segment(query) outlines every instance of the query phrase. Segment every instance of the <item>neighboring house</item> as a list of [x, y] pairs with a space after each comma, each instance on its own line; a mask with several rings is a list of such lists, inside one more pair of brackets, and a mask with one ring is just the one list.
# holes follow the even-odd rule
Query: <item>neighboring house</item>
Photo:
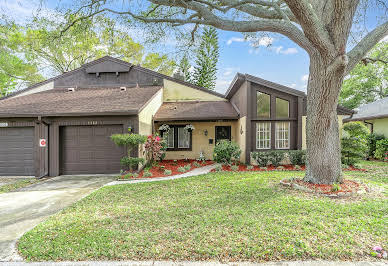
[[360, 121], [364, 122], [367, 127], [369, 128], [372, 133], [382, 134], [386, 137], [388, 137], [388, 97], [381, 99], [371, 103], [363, 105], [359, 107], [356, 113], [349, 117], [344, 118], [344, 122], [356, 121]]
[[[170, 133], [160, 132], [168, 141], [167, 159], [199, 158], [201, 152], [208, 159], [212, 159], [212, 151], [218, 140], [225, 139], [232, 140], [238, 143], [243, 151], [241, 160], [249, 163], [251, 151], [275, 149], [305, 149], [306, 95], [302, 92], [248, 75], [237, 74], [225, 95], [110, 57], [103, 57], [77, 69], [42, 82], [8, 96], [0, 100], [0, 175], [32, 175], [36, 176], [70, 174], [118, 173], [120, 169], [120, 158], [125, 155], [125, 149], [115, 146], [109, 137], [115, 133], [126, 133], [130, 127], [131, 132], [147, 135], [157, 132], [162, 124], [170, 125]], [[338, 107], [338, 115], [351, 115], [352, 111]], [[190, 123], [196, 129], [189, 133], [182, 128]], [[134, 151], [134, 155], [144, 156], [144, 150]]]

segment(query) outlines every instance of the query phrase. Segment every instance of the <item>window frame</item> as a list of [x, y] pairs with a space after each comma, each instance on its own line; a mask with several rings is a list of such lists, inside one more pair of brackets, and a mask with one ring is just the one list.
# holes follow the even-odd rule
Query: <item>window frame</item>
[[[286, 121], [277, 121], [279, 122], [275, 122], [275, 149], [280, 150], [286, 150], [290, 149], [290, 137], [291, 127], [291, 123]], [[288, 137], [287, 139], [283, 138], [279, 138], [279, 134], [278, 125], [280, 124], [285, 125], [283, 124], [288, 124], [288, 131], [285, 131], [283, 127], [282, 133], [284, 134], [284, 132], [288, 132]], [[287, 141], [288, 144], [287, 147], [279, 147], [279, 145], [278, 145], [281, 141], [284, 145], [285, 141]]]
[[[189, 147], [187, 148], [179, 148], [178, 145], [179, 144], [178, 139], [178, 128], [183, 128], [187, 125], [169, 125], [170, 129], [174, 129], [174, 147], [172, 148], [168, 148], [168, 146], [166, 151], [192, 151], [192, 133], [191, 131], [187, 132], [189, 133]], [[160, 131], [160, 135], [163, 136], [162, 133], [162, 131]]]
[[[256, 149], [259, 150], [270, 150], [272, 146], [272, 123], [268, 121], [259, 121], [261, 122], [256, 122], [256, 140], [255, 138], [256, 144]], [[259, 124], [268, 124], [269, 126], [269, 130], [267, 131], [260, 131], [263, 132], [266, 136], [268, 133], [268, 138], [264, 138], [263, 141], [270, 141], [267, 143], [269, 143], [268, 147], [259, 147], [258, 142], [259, 144]]]

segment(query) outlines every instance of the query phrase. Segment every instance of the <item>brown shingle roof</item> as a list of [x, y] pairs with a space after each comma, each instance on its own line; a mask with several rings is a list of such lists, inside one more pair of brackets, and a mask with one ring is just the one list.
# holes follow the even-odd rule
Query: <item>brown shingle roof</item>
[[83, 115], [102, 114], [137, 114], [140, 109], [150, 100], [155, 93], [162, 88], [159, 86], [149, 86], [151, 87], [131, 88], [127, 88], [126, 91], [121, 91], [120, 88], [76, 88], [74, 92], [70, 92], [66, 89], [55, 89], [38, 93], [17, 97], [8, 98], [0, 101], [0, 117], [45, 116]]
[[199, 102], [196, 101], [192, 102], [171, 102], [163, 103], [155, 115], [154, 120], [157, 121], [190, 120], [207, 120], [230, 119], [238, 119], [239, 116], [237, 112], [230, 102], [222, 101], [205, 101]]

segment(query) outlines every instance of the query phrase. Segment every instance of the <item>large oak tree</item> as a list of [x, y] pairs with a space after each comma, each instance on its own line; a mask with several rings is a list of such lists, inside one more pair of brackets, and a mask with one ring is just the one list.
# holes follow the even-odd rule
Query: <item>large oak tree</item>
[[[310, 58], [310, 63], [307, 98], [307, 166], [305, 180], [316, 183], [328, 183], [341, 182], [342, 178], [340, 154], [339, 128], [338, 124], [337, 111], [338, 98], [344, 78], [375, 44], [388, 34], [388, 22], [387, 18], [367, 34], [356, 44], [349, 49], [349, 39], [353, 23], [356, 19], [356, 13], [361, 0], [209, 0], [152, 0], [137, 2], [125, 1], [120, 4], [107, 0], [85, 0], [83, 6], [79, 6], [74, 9], [74, 13], [85, 12], [90, 16], [105, 12], [117, 15], [125, 20], [137, 20], [146, 23], [168, 25], [172, 27], [193, 24], [194, 30], [200, 25], [209, 25], [222, 30], [247, 33], [258, 32], [270, 32], [284, 35], [306, 50]], [[387, 8], [387, 2], [375, 0], [381, 4], [381, 8]], [[69, 26], [80, 21], [75, 19]]]

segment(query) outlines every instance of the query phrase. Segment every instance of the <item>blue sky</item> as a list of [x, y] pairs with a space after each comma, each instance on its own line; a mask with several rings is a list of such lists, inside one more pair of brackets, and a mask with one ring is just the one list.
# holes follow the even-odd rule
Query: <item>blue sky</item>
[[[308, 77], [309, 59], [307, 53], [290, 40], [280, 35], [271, 35], [261, 38], [258, 47], [252, 47], [251, 43], [244, 40], [242, 33], [219, 31], [220, 56], [219, 60], [216, 90], [222, 93], [225, 92], [232, 79], [237, 72], [250, 74], [300, 90], [305, 91]], [[29, 19], [35, 13], [41, 0], [0, 0], [0, 13], [5, 13], [20, 22]], [[43, 11], [50, 15], [55, 15], [54, 8], [58, 6], [58, 2], [62, 4], [70, 1], [68, 0], [57, 1], [51, 0], [43, 1]], [[376, 25], [378, 12], [375, 8], [368, 12], [368, 19], [365, 26], [370, 29]], [[175, 41], [165, 42], [165, 45], [158, 48], [150, 47], [151, 50], [169, 51], [170, 55], [174, 53]], [[134, 41], [142, 41], [135, 38], [137, 34], [133, 34]]]

